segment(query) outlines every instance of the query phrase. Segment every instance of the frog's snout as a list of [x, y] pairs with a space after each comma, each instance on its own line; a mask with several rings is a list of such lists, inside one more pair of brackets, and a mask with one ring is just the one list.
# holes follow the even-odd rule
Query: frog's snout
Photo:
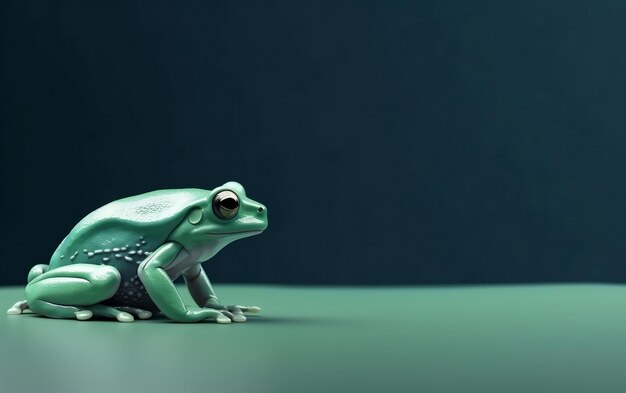
[[256, 209], [257, 214], [256, 214], [258, 218], [264, 221], [267, 221], [267, 207], [259, 203]]
[[262, 229], [260, 230], [264, 230], [267, 228], [268, 224], [267, 210], [266, 206], [263, 205], [259, 203], [256, 209], [257, 215], [256, 213], [257, 218], [262, 224]]

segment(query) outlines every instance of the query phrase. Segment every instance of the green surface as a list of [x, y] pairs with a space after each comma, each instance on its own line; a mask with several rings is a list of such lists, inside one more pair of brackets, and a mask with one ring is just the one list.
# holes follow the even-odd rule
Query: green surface
[[[169, 392], [381, 392], [626, 392], [626, 288], [621, 286], [583, 285], [540, 286], [444, 287], [440, 288], [306, 288], [255, 286], [216, 286], [222, 301], [262, 306], [263, 313], [244, 324], [179, 324], [164, 320], [142, 321], [128, 324], [106, 321], [51, 320], [30, 315], [16, 316], [0, 315], [0, 392], [113, 392], [136, 391]], [[22, 288], [0, 288], [0, 304], [6, 309], [21, 297]]]

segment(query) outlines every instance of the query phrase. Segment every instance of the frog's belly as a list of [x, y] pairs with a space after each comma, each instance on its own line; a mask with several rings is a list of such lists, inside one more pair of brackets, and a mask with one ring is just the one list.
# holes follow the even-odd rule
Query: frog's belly
[[113, 306], [125, 306], [134, 307], [150, 311], [155, 313], [160, 311], [153, 301], [150, 298], [138, 276], [136, 266], [122, 265], [120, 266], [112, 265], [120, 271], [121, 279], [120, 287], [113, 297], [102, 303]]

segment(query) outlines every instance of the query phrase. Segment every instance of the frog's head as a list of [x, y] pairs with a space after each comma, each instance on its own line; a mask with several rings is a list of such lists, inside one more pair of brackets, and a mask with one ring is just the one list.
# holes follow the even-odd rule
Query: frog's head
[[247, 197], [245, 190], [241, 184], [231, 181], [213, 190], [204, 198], [196, 204], [190, 206], [184, 219], [170, 235], [170, 239], [179, 243], [188, 249], [204, 249], [207, 259], [225, 246], [233, 241], [258, 234], [264, 231], [268, 225], [267, 210], [264, 205]]

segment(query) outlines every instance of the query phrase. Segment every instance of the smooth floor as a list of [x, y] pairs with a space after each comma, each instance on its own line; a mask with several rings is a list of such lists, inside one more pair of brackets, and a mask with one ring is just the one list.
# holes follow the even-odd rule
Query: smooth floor
[[0, 392], [107, 392], [421, 392], [429, 393], [552, 392], [626, 392], [626, 287], [605, 285], [563, 285], [395, 288], [339, 288], [217, 285], [216, 290], [224, 304], [260, 305], [263, 313], [242, 324], [219, 325], [212, 323], [184, 324], [170, 322], [162, 318], [133, 322], [56, 320], [30, 315], [4, 315], [4, 310], [23, 297], [23, 288], [0, 288]]

